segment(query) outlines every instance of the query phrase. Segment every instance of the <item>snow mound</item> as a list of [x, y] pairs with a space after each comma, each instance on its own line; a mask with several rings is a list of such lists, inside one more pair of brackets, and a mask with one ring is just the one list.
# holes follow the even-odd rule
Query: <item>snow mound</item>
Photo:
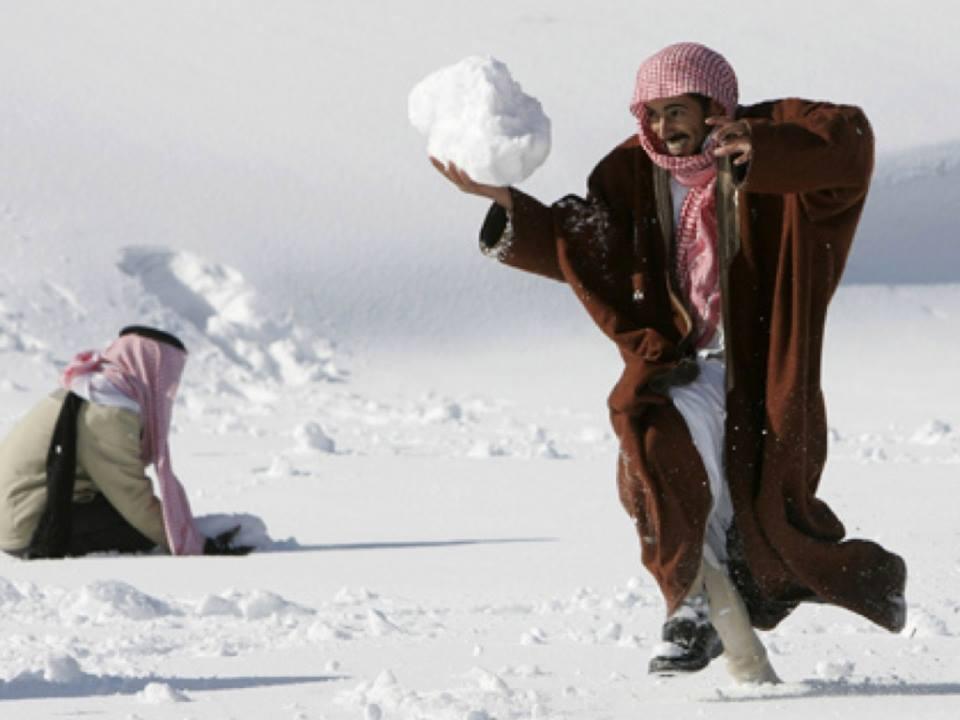
[[413, 88], [408, 99], [409, 121], [428, 138], [428, 153], [442, 161], [452, 161], [479, 182], [503, 186], [516, 184], [530, 176], [546, 159], [550, 150], [550, 120], [544, 113], [539, 101], [525, 93], [513, 79], [506, 65], [491, 57], [470, 56], [456, 64], [432, 73]]
[[141, 692], [137, 693], [136, 697], [139, 702], [147, 704], [162, 704], [188, 702], [189, 698], [183, 693], [177, 690], [168, 684], [156, 682], [152, 682], [147, 684]]
[[370, 634], [376, 637], [382, 637], [395, 634], [402, 634], [404, 631], [383, 612], [374, 608], [368, 609], [367, 622]]
[[[30, 326], [32, 318], [28, 318], [22, 307], [23, 299], [18, 297], [4, 299], [10, 297], [5, 293], [0, 291], [0, 352], [41, 353], [48, 348], [46, 343], [34, 337], [24, 329]], [[40, 297], [31, 298], [33, 306], [43, 307], [44, 301], [49, 300], [50, 288], [41, 288]], [[4, 276], [4, 285], [9, 285], [11, 280], [8, 276]], [[18, 387], [13, 383], [10, 389]], [[45, 289], [46, 293], [41, 292]]]
[[823, 660], [816, 663], [815, 671], [819, 678], [828, 681], [845, 681], [851, 678], [855, 670], [855, 664], [851, 661], [847, 659], [839, 660]]
[[304, 453], [334, 453], [336, 449], [335, 441], [331, 438], [320, 424], [312, 421], [308, 421], [296, 427], [293, 432], [293, 436], [297, 444], [296, 451]]
[[215, 536], [239, 526], [240, 529], [233, 541], [234, 545], [252, 547], [257, 550], [266, 550], [280, 548], [287, 548], [295, 545], [295, 541], [291, 539], [276, 541], [269, 534], [265, 522], [258, 516], [246, 513], [215, 513], [195, 517], [195, 522], [198, 529], [202, 534], [208, 537]]
[[249, 620], [255, 620], [267, 618], [274, 616], [295, 615], [308, 615], [313, 614], [312, 610], [289, 601], [277, 594], [264, 590], [256, 590], [241, 598], [238, 605], [244, 617]]
[[240, 610], [235, 603], [218, 595], [206, 595], [195, 605], [195, 612], [198, 616], [205, 617], [228, 616], [241, 616]]
[[136, 588], [124, 582], [113, 580], [94, 582], [68, 594], [64, 599], [60, 607], [60, 615], [66, 621], [76, 623], [91, 622], [95, 624], [105, 624], [121, 618], [133, 620], [150, 620], [177, 613], [172, 607], [161, 601], [143, 593]]
[[326, 621], [317, 621], [308, 627], [307, 632], [307, 638], [313, 642], [321, 643], [344, 640], [349, 640], [353, 638], [353, 634], [347, 629]]
[[23, 598], [22, 593], [9, 581], [6, 578], [0, 577], [0, 608], [20, 602]]
[[18, 689], [33, 687], [50, 686], [76, 686], [85, 682], [89, 683], [92, 677], [83, 672], [77, 660], [69, 654], [55, 653], [48, 653], [40, 661], [41, 668], [34, 670], [23, 670], [7, 680], [0, 682], [0, 698], [5, 690], [8, 697], [16, 697]]
[[940, 420], [932, 420], [918, 428], [910, 438], [910, 442], [914, 444], [930, 446], [935, 445], [948, 438], [952, 434], [952, 429], [950, 425]]
[[130, 246], [121, 249], [118, 267], [124, 273], [138, 281], [144, 292], [160, 303], [160, 307], [199, 331], [232, 363], [257, 377], [297, 385], [320, 380], [341, 380], [342, 376], [333, 363], [331, 347], [326, 340], [314, 337], [287, 317], [276, 317], [268, 311], [255, 290], [238, 271], [228, 266], [210, 262], [194, 254], [160, 247]]
[[246, 620], [261, 620], [276, 617], [307, 616], [314, 615], [316, 611], [288, 600], [277, 594], [263, 589], [258, 589], [248, 592], [233, 591], [217, 596], [209, 596], [202, 601], [198, 607], [197, 612], [202, 615], [234, 615], [242, 617]]
[[925, 608], [917, 607], [910, 607], [907, 624], [901, 634], [911, 638], [949, 637], [951, 634], [944, 619]]
[[424, 717], [433, 720], [491, 720], [495, 718], [527, 719], [545, 717], [544, 713], [549, 711], [538, 703], [538, 694], [534, 692], [517, 692], [510, 688], [500, 676], [482, 668], [476, 667], [462, 676], [460, 685], [433, 691], [414, 690], [406, 686], [389, 670], [382, 670], [371, 680], [367, 680], [353, 689], [340, 693], [335, 700], [337, 704], [357, 711], [358, 715], [368, 720], [395, 718], [406, 720], [419, 720]]
[[68, 684], [77, 682], [83, 678], [84, 674], [78, 662], [72, 656], [66, 655], [52, 655], [46, 659], [43, 676], [47, 682], [62, 684]]
[[508, 452], [495, 442], [480, 440], [475, 443], [466, 453], [466, 457], [476, 459], [486, 459], [505, 456]]

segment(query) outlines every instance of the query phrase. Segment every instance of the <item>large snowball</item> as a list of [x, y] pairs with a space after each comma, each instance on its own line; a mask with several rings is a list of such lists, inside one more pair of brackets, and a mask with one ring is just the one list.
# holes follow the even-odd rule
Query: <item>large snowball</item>
[[507, 66], [493, 58], [473, 56], [431, 74], [414, 87], [409, 96], [408, 110], [411, 123], [428, 138], [428, 153], [441, 160], [454, 162], [478, 182], [500, 186], [516, 184], [530, 176], [547, 158], [550, 148], [550, 120], [543, 112], [540, 102], [523, 92], [519, 84], [513, 80]]

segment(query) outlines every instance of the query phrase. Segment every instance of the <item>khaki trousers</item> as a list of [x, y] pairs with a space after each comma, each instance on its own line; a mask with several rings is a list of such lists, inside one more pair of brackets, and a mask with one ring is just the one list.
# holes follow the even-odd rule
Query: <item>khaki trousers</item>
[[707, 591], [710, 613], [710, 620], [724, 645], [724, 655], [729, 673], [739, 683], [779, 683], [780, 679], [771, 666], [764, 646], [752, 625], [746, 608], [736, 588], [725, 570], [704, 559], [701, 565], [701, 573], [694, 585], [694, 592]]

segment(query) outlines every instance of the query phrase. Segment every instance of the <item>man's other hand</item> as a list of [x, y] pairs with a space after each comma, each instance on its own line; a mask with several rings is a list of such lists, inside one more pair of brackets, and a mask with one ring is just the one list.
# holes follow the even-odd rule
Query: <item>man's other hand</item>
[[749, 124], [743, 120], [735, 120], [722, 116], [712, 116], [705, 120], [706, 124], [714, 128], [714, 134], [717, 145], [713, 151], [715, 157], [733, 156], [732, 165], [741, 166], [746, 164], [752, 159], [752, 146], [750, 128]]

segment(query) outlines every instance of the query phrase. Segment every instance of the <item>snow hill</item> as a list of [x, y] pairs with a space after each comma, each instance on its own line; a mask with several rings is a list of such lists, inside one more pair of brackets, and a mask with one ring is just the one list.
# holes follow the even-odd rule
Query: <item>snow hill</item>
[[846, 283], [956, 283], [960, 267], [960, 231], [956, 226], [957, 210], [960, 206], [960, 144], [951, 143], [888, 155], [880, 158], [859, 234], [845, 277]]
[[[502, 58], [553, 120], [551, 157], [524, 187], [545, 200], [580, 191], [596, 160], [633, 130], [627, 107], [637, 63], [650, 51], [680, 39], [696, 39], [723, 50], [738, 70], [744, 102], [789, 94], [861, 104], [877, 131], [880, 169], [933, 145], [919, 165], [935, 174], [941, 160], [936, 146], [957, 142], [951, 123], [932, 121], [960, 105], [960, 54], [953, 52], [947, 2], [887, 3], [870, 12], [820, 0], [803, 8], [748, 1], [750, 20], [743, 42], [714, 3], [693, 3], [693, 27], [684, 14], [654, 13], [632, 0], [610, 0], [598, 8], [571, 2], [493, 0], [482, 8], [426, 0], [399, 14], [384, 0], [365, 0], [354, 5], [283, 0], [284, 12], [247, 0], [226, 4], [201, 0], [176, 13], [159, 1], [86, 0], [82, 5], [6, 0], [0, 32], [0, 149], [0, 238], [16, 262], [46, 266], [69, 263], [77, 283], [113, 265], [119, 248], [140, 244], [187, 252], [235, 268], [279, 308], [295, 307], [318, 334], [380, 348], [447, 340], [482, 343], [506, 323], [525, 336], [571, 310], [562, 333], [582, 327], [565, 291], [502, 271], [477, 257], [475, 237], [484, 208], [450, 190], [427, 162], [421, 137], [406, 122], [408, 92], [427, 74], [475, 53]], [[848, 279], [860, 282], [947, 282], [955, 231], [949, 199], [956, 197], [956, 175], [949, 172], [933, 195], [919, 178], [885, 196], [877, 188], [868, 213], [878, 213], [870, 228], [917, 228], [907, 239], [891, 234], [868, 256], [863, 236]], [[790, 28], [794, 53], [766, 26]], [[937, 257], [936, 265], [917, 266], [924, 257]]]

